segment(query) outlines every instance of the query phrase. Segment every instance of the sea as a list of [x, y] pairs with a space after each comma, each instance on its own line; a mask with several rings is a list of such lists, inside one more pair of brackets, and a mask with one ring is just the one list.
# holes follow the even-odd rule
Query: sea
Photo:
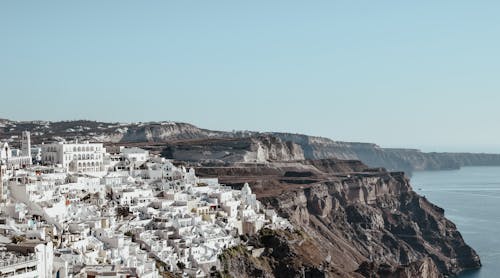
[[413, 189], [433, 203], [445, 209], [445, 216], [456, 224], [466, 243], [476, 250], [481, 259], [483, 267], [476, 271], [470, 271], [460, 274], [459, 278], [500, 277], [500, 167], [464, 167], [459, 170], [443, 171], [429, 171], [415, 172], [411, 178], [411, 182]]

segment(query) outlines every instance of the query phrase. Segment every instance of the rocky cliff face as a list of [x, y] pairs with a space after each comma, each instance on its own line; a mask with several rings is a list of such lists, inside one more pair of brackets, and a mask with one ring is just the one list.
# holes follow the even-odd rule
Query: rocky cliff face
[[331, 256], [324, 258], [316, 251], [321, 248], [316, 240], [307, 235], [304, 231], [276, 231], [264, 230], [257, 235], [250, 237], [247, 243], [254, 248], [251, 252], [243, 246], [239, 246], [225, 250], [220, 257], [222, 270], [215, 277], [240, 277], [244, 278], [257, 277], [338, 277], [346, 278], [353, 277], [371, 277], [408, 278], [422, 277], [429, 278], [440, 278], [444, 277], [431, 258], [426, 258], [411, 263], [407, 265], [395, 267], [385, 263], [363, 262], [355, 272], [350, 272], [336, 266]]
[[407, 149], [384, 149], [384, 151], [398, 157], [403, 160], [406, 164], [410, 166], [412, 170], [440, 170], [457, 169], [464, 166], [493, 166], [500, 165], [500, 155], [496, 154], [476, 153], [424, 153], [417, 150]]
[[306, 158], [311, 159], [337, 158], [342, 159], [355, 159], [360, 160], [372, 167], [383, 167], [390, 170], [404, 171], [408, 173], [420, 170], [442, 170], [457, 169], [464, 166], [496, 166], [500, 165], [500, 154], [448, 153], [425, 153], [415, 149], [402, 149], [382, 148], [375, 144], [350, 142], [340, 142], [331, 140], [327, 138], [317, 137], [297, 134], [281, 133], [270, 133], [273, 135], [285, 141], [290, 141], [296, 143], [302, 147]]
[[184, 161], [199, 162], [206, 164], [223, 164], [253, 162], [255, 163], [271, 161], [283, 161], [304, 160], [304, 155], [301, 147], [294, 143], [290, 142], [285, 142], [276, 137], [268, 136], [255, 137], [238, 139], [211, 139], [193, 140], [170, 143], [166, 144], [162, 152], [165, 157], [172, 159]]
[[[325, 160], [296, 162], [295, 180], [291, 180], [286, 174], [292, 172], [293, 165], [289, 164], [285, 169], [282, 164], [262, 166], [272, 168], [264, 177], [247, 168], [247, 172], [241, 170], [234, 178], [235, 185], [249, 181], [263, 204], [276, 210], [280, 215], [289, 219], [298, 230], [291, 234], [278, 234], [271, 245], [257, 241], [256, 246], [267, 249], [263, 256], [245, 261], [245, 256], [227, 262], [227, 272], [242, 270], [241, 264], [255, 262], [247, 274], [250, 278], [255, 272], [270, 273], [278, 277], [369, 277], [441, 277], [445, 275], [454, 275], [466, 269], [480, 267], [480, 261], [475, 251], [466, 244], [454, 224], [445, 218], [443, 209], [432, 204], [414, 192], [403, 172], [387, 172], [382, 169], [368, 169], [360, 164], [348, 160], [344, 166], [342, 161], [335, 160], [330, 162]], [[221, 166], [217, 174], [222, 175], [225, 183], [231, 184], [233, 169], [224, 174]], [[305, 183], [297, 183], [300, 179], [310, 181]], [[245, 174], [248, 180], [241, 180]], [[203, 174], [203, 168], [197, 172]], [[281, 170], [281, 176], [277, 173]]]
[[410, 265], [430, 257], [442, 274], [453, 275], [467, 268], [474, 268], [480, 265], [478, 256], [463, 240], [455, 225], [445, 218], [443, 210], [433, 205], [412, 191], [405, 177], [399, 173], [385, 173], [370, 175], [358, 175], [341, 181], [321, 183], [308, 188], [287, 193], [271, 198], [264, 199], [265, 203], [272, 206], [305, 230], [309, 234], [313, 234], [323, 242], [328, 242], [334, 245], [324, 249], [325, 254], [338, 259], [338, 267], [343, 266], [349, 271], [359, 270], [364, 262], [375, 262], [395, 267]]

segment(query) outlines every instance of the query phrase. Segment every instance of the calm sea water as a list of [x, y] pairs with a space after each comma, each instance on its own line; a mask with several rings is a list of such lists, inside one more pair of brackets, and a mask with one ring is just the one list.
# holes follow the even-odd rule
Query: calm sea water
[[425, 196], [433, 203], [445, 209], [445, 216], [455, 223], [467, 243], [478, 252], [483, 266], [480, 270], [461, 274], [459, 278], [500, 277], [500, 167], [465, 167], [459, 170], [449, 171], [434, 171], [416, 172], [411, 179], [411, 183], [415, 191]]

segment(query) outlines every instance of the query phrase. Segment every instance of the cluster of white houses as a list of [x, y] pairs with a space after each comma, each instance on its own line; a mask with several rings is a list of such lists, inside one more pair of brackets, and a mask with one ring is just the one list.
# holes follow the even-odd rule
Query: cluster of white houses
[[277, 229], [291, 229], [290, 224], [285, 219], [278, 217], [274, 211], [263, 208], [247, 184], [240, 191], [219, 184], [217, 179], [201, 179], [196, 176], [194, 170], [175, 166], [166, 159], [150, 155], [148, 151], [137, 148], [114, 147], [106, 149], [102, 144], [85, 142], [43, 144], [32, 152], [29, 131], [22, 134], [21, 149], [17, 152], [4, 143], [0, 158], [0, 277], [160, 277], [160, 271], [170, 271], [188, 277], [208, 277], [211, 272], [219, 268], [218, 255], [225, 249], [241, 243], [239, 235], [256, 233], [264, 226]]

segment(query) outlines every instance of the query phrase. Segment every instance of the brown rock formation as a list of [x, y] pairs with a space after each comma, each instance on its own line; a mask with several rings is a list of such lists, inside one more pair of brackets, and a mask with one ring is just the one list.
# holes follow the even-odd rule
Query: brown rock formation
[[[274, 208], [283, 216], [290, 220], [303, 236], [287, 240], [292, 243], [285, 246], [291, 252], [285, 257], [293, 261], [292, 270], [280, 270], [283, 266], [272, 264], [278, 254], [264, 256], [273, 273], [287, 273], [294, 277], [299, 277], [306, 270], [319, 275], [338, 277], [360, 276], [371, 277], [441, 277], [441, 275], [453, 275], [470, 268], [480, 267], [479, 257], [463, 240], [455, 225], [444, 217], [444, 211], [414, 192], [404, 174], [400, 172], [387, 172], [381, 169], [368, 169], [360, 171], [360, 165], [349, 161], [341, 167], [342, 161], [308, 161], [297, 163], [295, 180], [282, 181], [285, 174], [291, 172], [292, 162], [284, 169], [283, 164], [260, 166], [274, 169], [274, 175], [262, 176], [249, 170], [246, 176], [237, 175], [234, 185], [237, 186], [243, 182], [251, 182], [260, 199], [266, 206]], [[308, 184], [293, 182], [304, 178], [296, 174], [307, 170], [307, 178], [312, 182]], [[324, 165], [335, 165], [343, 172], [325, 172], [318, 169], [329, 170]], [[224, 181], [230, 183], [233, 170], [223, 175]], [[309, 250], [299, 249], [306, 242]], [[217, 174], [224, 174], [221, 166]], [[203, 173], [204, 169], [200, 167], [198, 173]], [[276, 173], [282, 171], [281, 177]]]

